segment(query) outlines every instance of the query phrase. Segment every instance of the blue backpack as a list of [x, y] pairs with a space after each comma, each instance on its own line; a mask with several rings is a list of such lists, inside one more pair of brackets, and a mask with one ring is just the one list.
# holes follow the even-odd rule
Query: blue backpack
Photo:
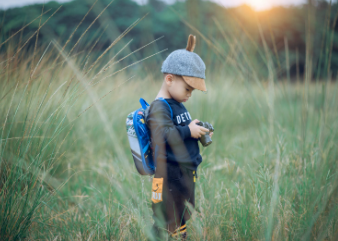
[[[142, 175], [154, 175], [156, 168], [156, 159], [158, 150], [158, 146], [156, 144], [155, 150], [152, 150], [150, 130], [148, 128], [145, 121], [145, 111], [150, 105], [141, 97], [140, 102], [142, 107], [131, 113], [127, 116], [126, 122], [126, 126], [128, 138], [133, 158], [137, 171]], [[171, 114], [171, 120], [173, 117], [172, 110], [169, 104], [166, 100], [162, 98], [157, 98], [164, 102], [169, 106]]]

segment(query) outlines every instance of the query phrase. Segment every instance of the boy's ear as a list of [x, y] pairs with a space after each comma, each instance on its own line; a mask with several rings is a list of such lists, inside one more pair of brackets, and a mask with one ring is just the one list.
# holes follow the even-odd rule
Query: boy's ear
[[172, 83], [174, 79], [174, 76], [171, 74], [167, 74], [165, 77], [165, 81], [167, 85], [167, 86], [171, 86]]

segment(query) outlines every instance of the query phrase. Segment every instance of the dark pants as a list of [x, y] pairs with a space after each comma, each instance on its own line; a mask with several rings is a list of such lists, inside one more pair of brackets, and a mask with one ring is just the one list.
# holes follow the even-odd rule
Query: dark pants
[[154, 178], [163, 178], [162, 201], [156, 203], [152, 202], [153, 216], [154, 220], [153, 233], [160, 239], [161, 236], [167, 232], [173, 233], [178, 228], [186, 223], [190, 218], [191, 212], [184, 202], [188, 201], [194, 208], [195, 204], [195, 188], [196, 172], [185, 167], [169, 163], [163, 161], [157, 163], [157, 166]]

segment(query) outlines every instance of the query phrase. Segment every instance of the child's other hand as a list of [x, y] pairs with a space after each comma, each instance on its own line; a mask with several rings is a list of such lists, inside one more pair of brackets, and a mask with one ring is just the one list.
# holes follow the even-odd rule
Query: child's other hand
[[192, 137], [196, 139], [200, 138], [201, 136], [207, 134], [205, 133], [209, 131], [209, 130], [203, 127], [196, 124], [200, 122], [200, 121], [196, 119], [194, 120], [190, 123], [188, 127], [189, 127], [191, 133], [191, 137]]
[[213, 135], [213, 132], [211, 132], [209, 133], [210, 137], [211, 139]]

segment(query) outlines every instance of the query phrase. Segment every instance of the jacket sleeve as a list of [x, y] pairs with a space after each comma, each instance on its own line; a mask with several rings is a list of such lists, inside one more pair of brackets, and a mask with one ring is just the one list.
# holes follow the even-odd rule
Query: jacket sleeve
[[171, 118], [171, 113], [168, 105], [160, 101], [154, 101], [150, 108], [149, 113], [146, 119], [148, 128], [151, 130], [152, 136], [155, 136], [157, 140], [161, 139], [165, 142], [169, 143], [171, 145], [178, 145], [182, 143], [185, 139], [191, 137], [190, 129], [188, 125], [184, 126], [178, 126], [174, 125], [173, 121]]

